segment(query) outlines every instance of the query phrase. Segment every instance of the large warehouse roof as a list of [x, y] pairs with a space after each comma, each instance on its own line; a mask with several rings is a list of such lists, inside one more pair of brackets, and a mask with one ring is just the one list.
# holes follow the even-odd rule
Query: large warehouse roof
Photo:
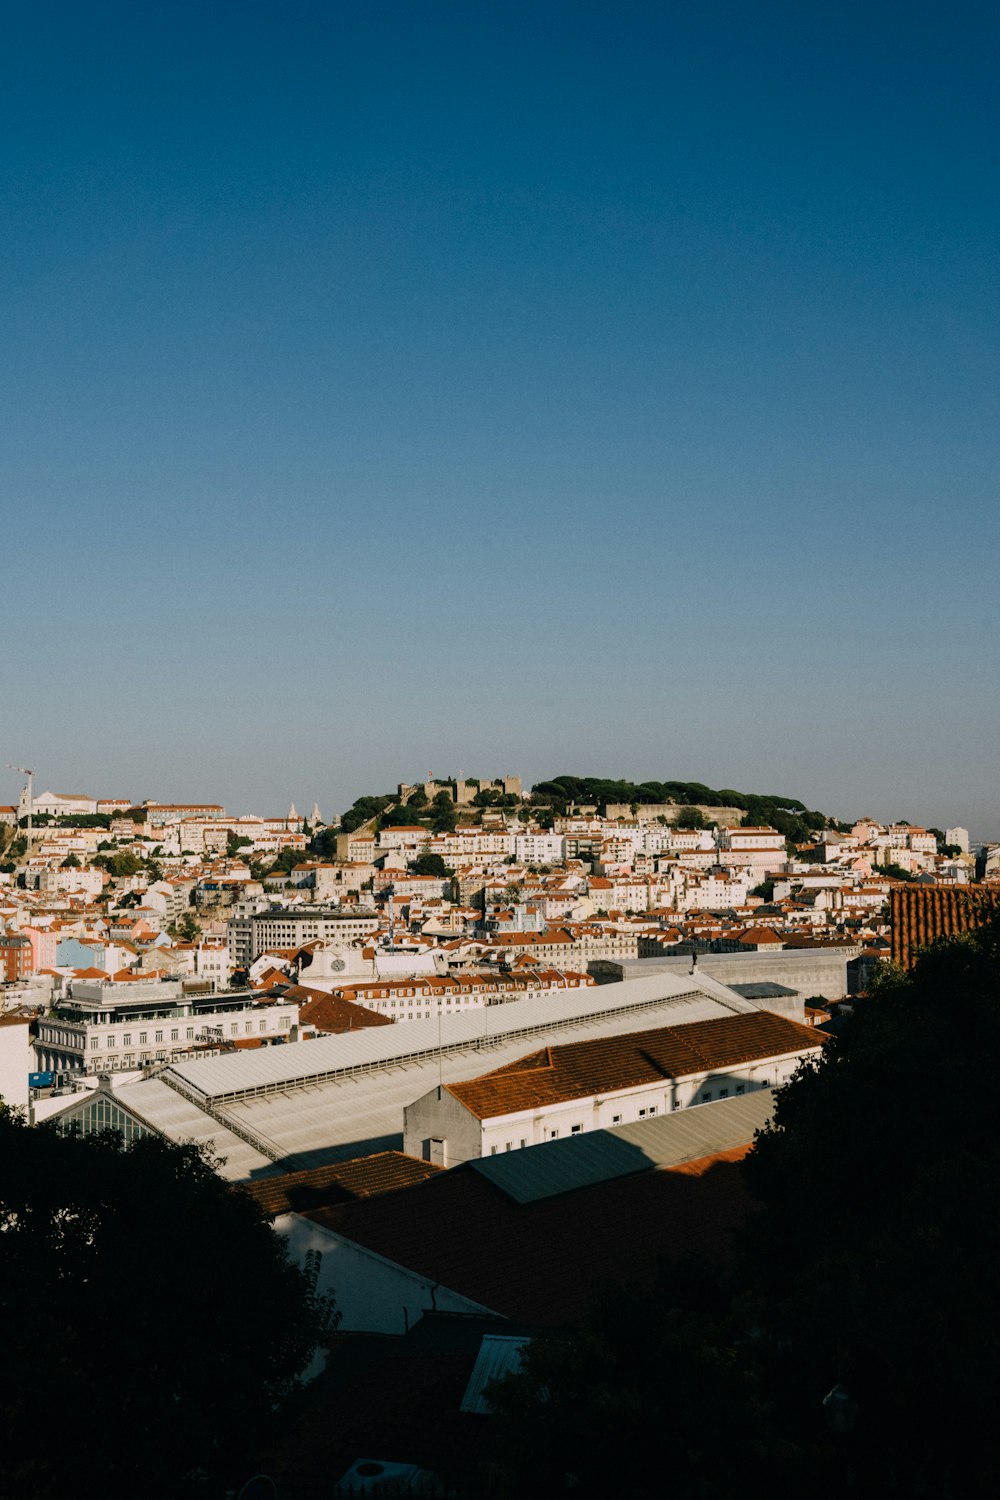
[[436, 1018], [334, 1035], [311, 1041], [173, 1064], [166, 1072], [190, 1096], [222, 1103], [297, 1086], [444, 1052], [496, 1046], [507, 1039], [517, 1040], [521, 1051], [535, 1034], [593, 1019], [641, 1011], [676, 998], [709, 996], [727, 1012], [748, 1013], [757, 1008], [719, 982], [702, 975], [660, 973], [622, 983], [551, 993], [455, 1014], [441, 1013]]
[[[658, 975], [646, 979], [518, 1002], [442, 1019], [440, 1050], [437, 1020], [407, 1023], [239, 1056], [217, 1058], [167, 1069], [158, 1078], [130, 1085], [137, 1111], [150, 1083], [179, 1092], [202, 1119], [200, 1129], [205, 1136], [227, 1129], [268, 1160], [292, 1171], [403, 1146], [403, 1110], [437, 1084], [467, 1080], [540, 1046], [755, 1011], [754, 1007], [714, 981]], [[184, 1124], [187, 1138], [197, 1134], [190, 1123]], [[180, 1138], [168, 1125], [163, 1134]], [[259, 1175], [255, 1163], [245, 1175]]]

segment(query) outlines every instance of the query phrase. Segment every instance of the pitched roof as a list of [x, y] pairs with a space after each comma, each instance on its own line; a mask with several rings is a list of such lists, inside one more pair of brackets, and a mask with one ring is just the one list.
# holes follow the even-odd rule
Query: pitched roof
[[392, 1018], [346, 999], [342, 996], [313, 990], [303, 986], [292, 986], [284, 991], [282, 999], [300, 1002], [299, 1022], [314, 1026], [320, 1031], [338, 1034], [366, 1027], [394, 1024]]
[[339, 1203], [377, 1196], [411, 1186], [441, 1172], [445, 1169], [397, 1151], [385, 1151], [373, 1155], [271, 1178], [259, 1179], [241, 1184], [269, 1217], [288, 1212], [304, 1212]]
[[1000, 890], [989, 887], [921, 887], [909, 886], [893, 887], [890, 896], [893, 960], [907, 970], [915, 963], [919, 949], [942, 937], [952, 936], [982, 925], [1000, 909]]
[[653, 1284], [661, 1261], [693, 1255], [725, 1264], [731, 1253], [731, 1236], [752, 1206], [736, 1165], [750, 1148], [742, 1146], [676, 1168], [641, 1172], [535, 1202], [519, 1203], [468, 1165], [450, 1169], [410, 1189], [311, 1212], [308, 1216], [336, 1233], [508, 1317], [539, 1325], [558, 1324], [579, 1314], [602, 1283], [628, 1281]]
[[549, 1106], [564, 1101], [715, 1071], [764, 1058], [785, 1055], [822, 1045], [812, 1029], [768, 1011], [752, 1012], [544, 1048], [475, 1079], [447, 1085], [447, 1090], [479, 1119]]
[[773, 929], [758, 925], [745, 930], [739, 936], [739, 941], [745, 945], [782, 945], [783, 940]]

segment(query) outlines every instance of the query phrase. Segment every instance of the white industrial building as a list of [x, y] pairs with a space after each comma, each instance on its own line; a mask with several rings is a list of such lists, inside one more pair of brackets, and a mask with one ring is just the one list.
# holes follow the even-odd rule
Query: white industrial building
[[[723, 1154], [740, 1155], [773, 1113], [773, 1090], [763, 1090], [704, 1109], [697, 1109], [594, 1132], [578, 1140], [563, 1138], [534, 1151], [485, 1157], [415, 1188], [392, 1193], [393, 1220], [377, 1243], [365, 1227], [366, 1205], [356, 1204], [347, 1222], [339, 1223], [337, 1213], [278, 1211], [274, 1221], [294, 1260], [306, 1264], [310, 1255], [320, 1255], [319, 1290], [334, 1290], [343, 1319], [341, 1331], [373, 1331], [400, 1336], [426, 1311], [508, 1314], [504, 1303], [493, 1304], [474, 1269], [484, 1258], [509, 1256], [513, 1268], [523, 1266], [527, 1280], [538, 1274], [537, 1223], [533, 1216], [548, 1205], [575, 1205], [566, 1215], [568, 1239], [581, 1216], [578, 1193], [594, 1204], [595, 1195], [624, 1181], [709, 1161]], [[483, 1244], [484, 1221], [470, 1218], [466, 1242], [479, 1248], [467, 1256], [440, 1253], [450, 1240], [454, 1218], [436, 1204], [439, 1192], [466, 1198], [471, 1215], [478, 1197], [471, 1191], [480, 1180], [490, 1183], [505, 1231], [498, 1244]], [[578, 1243], [576, 1255], [547, 1272], [572, 1281], [588, 1251]], [[384, 1220], [387, 1199], [374, 1212]], [[662, 1244], [668, 1249], [671, 1239], [666, 1231]]]
[[548, 1045], [473, 1079], [432, 1088], [405, 1110], [404, 1152], [447, 1167], [471, 1160], [646, 1119], [784, 1084], [805, 1058], [818, 1056], [824, 1039], [812, 1028], [762, 1010], [569, 1043]]
[[405, 1109], [434, 1086], [476, 1078], [487, 1068], [518, 1060], [527, 1050], [688, 1021], [754, 1013], [760, 1008], [709, 976], [659, 973], [642, 979], [551, 994], [424, 1020], [361, 1030], [239, 1054], [174, 1062], [152, 1078], [115, 1089], [115, 1098], [147, 1126], [173, 1139], [215, 1140], [217, 1153], [229, 1158], [223, 1172], [229, 1179], [256, 1176], [275, 1169], [298, 1170], [385, 1150], [402, 1150]]

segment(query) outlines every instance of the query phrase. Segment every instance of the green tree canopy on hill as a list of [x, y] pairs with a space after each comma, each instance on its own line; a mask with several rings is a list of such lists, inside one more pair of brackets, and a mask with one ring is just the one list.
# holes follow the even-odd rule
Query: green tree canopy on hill
[[35, 1500], [77, 1493], [174, 1497], [187, 1493], [183, 1477], [196, 1466], [228, 1474], [232, 1459], [246, 1453], [294, 1390], [316, 1347], [327, 1339], [337, 1320], [331, 1303], [315, 1293], [315, 1278], [289, 1263], [282, 1243], [248, 1196], [228, 1187], [193, 1145], [176, 1146], [151, 1136], [125, 1147], [118, 1135], [65, 1136], [50, 1126], [29, 1128], [10, 1112], [0, 1108], [0, 1296], [9, 1357], [0, 1364], [0, 1436], [4, 1453], [2, 1495]]
[[441, 855], [434, 853], [425, 853], [410, 863], [408, 868], [414, 874], [427, 876], [450, 877], [453, 872], [447, 865]]
[[353, 832], [363, 824], [382, 813], [385, 808], [393, 804], [397, 800], [392, 794], [380, 796], [365, 796], [358, 798], [352, 806], [340, 819], [340, 832]]
[[434, 833], [445, 833], [453, 831], [456, 827], [457, 817], [455, 805], [449, 792], [442, 790], [434, 796], [431, 807], [431, 828]]
[[[532, 789], [533, 799], [543, 800], [560, 812], [570, 803], [591, 804], [633, 804], [668, 803], [737, 808], [744, 812], [744, 822], [753, 825], [769, 824], [778, 827], [789, 837], [797, 836], [790, 829], [804, 827], [805, 831], [824, 829], [830, 821], [825, 814], [808, 810], [799, 799], [770, 794], [744, 793], [729, 789], [715, 790], [702, 783], [675, 781], [647, 781], [638, 784], [625, 780], [560, 775], [550, 780], [537, 783]], [[777, 819], [780, 814], [785, 814], [786, 826], [779, 825]], [[787, 821], [789, 814], [798, 816], [798, 824]]]

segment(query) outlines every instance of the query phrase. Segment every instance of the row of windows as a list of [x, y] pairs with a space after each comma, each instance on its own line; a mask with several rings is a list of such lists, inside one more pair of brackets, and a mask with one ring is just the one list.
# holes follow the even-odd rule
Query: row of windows
[[[730, 1096], [730, 1089], [727, 1085], [716, 1090], [710, 1089], [703, 1089], [694, 1103], [702, 1104], [710, 1102], [715, 1099], [724, 1100]], [[649, 1106], [638, 1109], [637, 1116], [639, 1120], [655, 1117], [658, 1112], [658, 1106]], [[745, 1083], [734, 1084], [732, 1092], [736, 1096], [742, 1096], [745, 1092]], [[582, 1122], [571, 1126], [569, 1132], [571, 1136], [582, 1133], [584, 1128]], [[554, 1140], [560, 1137], [560, 1128], [549, 1129], [548, 1138]], [[619, 1113], [612, 1116], [612, 1126], [623, 1124], [623, 1115]], [[770, 1087], [770, 1079], [764, 1078], [756, 1082], [760, 1088]], [[671, 1107], [675, 1111], [681, 1108], [680, 1101], [674, 1100]], [[513, 1150], [513, 1142], [505, 1142], [504, 1151]], [[490, 1146], [490, 1155], [498, 1154], [498, 1146]], [[523, 1138], [519, 1141], [521, 1147], [527, 1146], [527, 1140]]]
[[[132, 1046], [132, 1034], [123, 1034], [120, 1042], [112, 1036], [106, 1037], [106, 1050], [117, 1050], [119, 1046], [127, 1048]], [[148, 1032], [138, 1032], [138, 1044], [142, 1046], [148, 1043]], [[195, 1037], [195, 1028], [189, 1026], [185, 1031], [185, 1040], [192, 1041]], [[173, 1028], [170, 1032], [170, 1042], [180, 1041], [179, 1028]], [[239, 1024], [234, 1022], [229, 1026], [230, 1036], [239, 1036]], [[96, 1050], [100, 1045], [100, 1039], [93, 1035], [90, 1039], [90, 1050]], [[253, 1021], [245, 1021], [244, 1026], [244, 1033], [250, 1036], [253, 1032]], [[154, 1034], [154, 1043], [162, 1043], [164, 1039], [164, 1032], [158, 1029]], [[263, 1019], [258, 1022], [258, 1032], [262, 1033], [267, 1030], [267, 1021]], [[218, 1030], [224, 1030], [220, 1026]]]

